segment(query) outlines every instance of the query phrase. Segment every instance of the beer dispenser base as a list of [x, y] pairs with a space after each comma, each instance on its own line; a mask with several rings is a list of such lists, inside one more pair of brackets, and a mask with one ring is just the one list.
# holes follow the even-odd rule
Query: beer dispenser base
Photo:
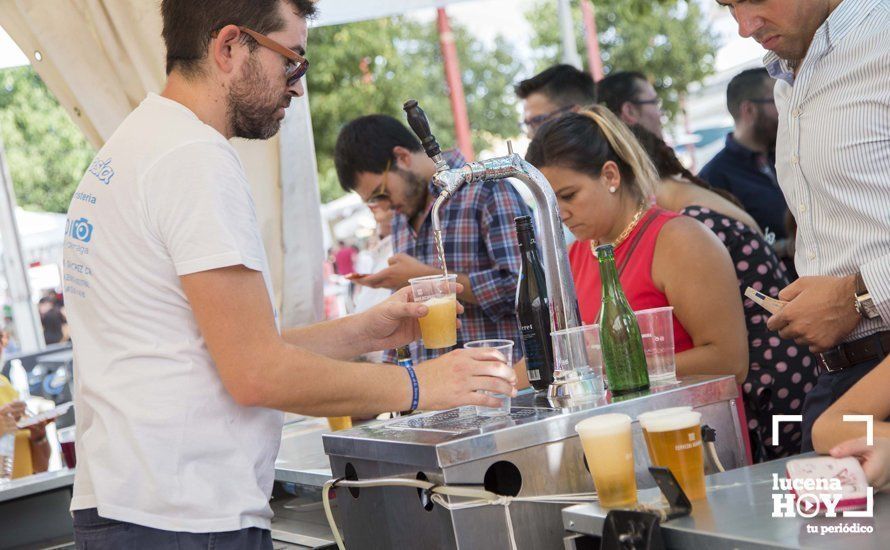
[[555, 408], [569, 408], [575, 405], [585, 404], [604, 398], [605, 394], [602, 378], [595, 375], [591, 369], [581, 369], [569, 370], [554, 379], [553, 383], [548, 387], [547, 398], [551, 406]]

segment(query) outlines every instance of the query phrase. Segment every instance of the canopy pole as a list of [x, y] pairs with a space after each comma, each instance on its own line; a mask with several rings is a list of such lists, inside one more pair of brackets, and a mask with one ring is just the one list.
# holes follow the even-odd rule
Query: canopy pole
[[589, 0], [581, 0], [581, 5], [585, 34], [585, 40], [590, 71], [595, 82], [601, 80], [604, 76], [601, 54], [599, 49], [598, 38], [595, 19], [595, 13], [593, 3]]
[[3, 268], [10, 294], [14, 322], [19, 343], [23, 352], [33, 352], [45, 348], [45, 343], [40, 319], [35, 305], [31, 298], [31, 291], [27, 271], [20, 245], [21, 240], [15, 216], [16, 204], [13, 186], [6, 159], [2, 139], [0, 137], [0, 177], [2, 185], [0, 200], [0, 235], [3, 245]]
[[578, 53], [575, 40], [574, 27], [569, 0], [557, 0], [558, 15], [562, 44], [562, 63], [574, 66], [579, 69], [583, 68], [580, 56]]
[[453, 35], [446, 12], [444, 8], [437, 8], [437, 23], [441, 49], [443, 57], [446, 80], [449, 90], [450, 102], [454, 121], [455, 133], [458, 147], [466, 161], [471, 162], [475, 159], [465, 97], [461, 79], [459, 63]]

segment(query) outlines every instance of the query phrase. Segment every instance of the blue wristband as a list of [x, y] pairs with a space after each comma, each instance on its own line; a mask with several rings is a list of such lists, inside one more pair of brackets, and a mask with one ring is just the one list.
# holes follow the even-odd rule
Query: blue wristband
[[417, 378], [413, 366], [406, 366], [405, 369], [409, 375], [412, 387], [412, 400], [411, 405], [409, 411], [412, 412], [416, 410], [418, 406], [419, 402], [419, 386]]

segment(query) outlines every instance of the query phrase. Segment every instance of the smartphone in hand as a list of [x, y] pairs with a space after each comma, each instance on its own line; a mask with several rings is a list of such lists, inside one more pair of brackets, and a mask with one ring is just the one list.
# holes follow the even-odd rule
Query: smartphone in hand
[[768, 311], [773, 314], [779, 313], [788, 302], [786, 301], [775, 299], [760, 292], [749, 286], [745, 291], [745, 296], [749, 298], [756, 303]]

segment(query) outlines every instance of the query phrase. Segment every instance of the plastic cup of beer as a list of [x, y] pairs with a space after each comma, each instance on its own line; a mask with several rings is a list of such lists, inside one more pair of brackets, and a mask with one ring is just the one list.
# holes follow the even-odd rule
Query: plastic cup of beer
[[633, 455], [633, 448], [630, 417], [623, 414], [603, 414], [582, 420], [574, 428], [579, 435], [598, 496], [600, 505], [605, 508], [629, 507], [637, 503], [637, 491]]
[[329, 426], [332, 431], [338, 431], [352, 428], [353, 425], [351, 416], [340, 416], [338, 417], [327, 417], [327, 419]]
[[646, 426], [649, 420], [656, 417], [681, 412], [691, 412], [694, 407], [687, 405], [654, 410], [642, 413], [637, 417], [637, 421], [639, 422], [649, 454], [651, 462], [655, 465], [655, 460], [649, 440], [648, 432]]
[[[510, 340], [496, 339], [490, 340], [482, 340], [472, 341], [464, 344], [464, 348], [488, 348], [498, 351], [505, 357], [507, 366], [512, 369], [512, 362], [514, 342]], [[491, 392], [483, 391], [481, 392], [501, 400], [501, 405], [497, 407], [476, 406], [476, 413], [481, 416], [496, 416], [509, 415], [511, 411], [511, 396]]]
[[683, 490], [691, 500], [703, 499], [706, 495], [705, 488], [703, 446], [701, 435], [701, 413], [694, 411], [676, 411], [672, 413], [654, 415], [641, 420], [641, 426], [648, 434], [647, 441], [650, 457], [654, 465], [668, 468], [673, 474]]
[[456, 275], [435, 275], [409, 279], [411, 285], [415, 302], [422, 303], [429, 308], [428, 314], [419, 319], [420, 328], [424, 347], [428, 349], [440, 349], [455, 346], [457, 341], [457, 326]]
[[640, 329], [650, 382], [654, 384], [676, 382], [675, 350], [674, 343], [672, 306], [668, 306], [639, 311], [635, 312]]

